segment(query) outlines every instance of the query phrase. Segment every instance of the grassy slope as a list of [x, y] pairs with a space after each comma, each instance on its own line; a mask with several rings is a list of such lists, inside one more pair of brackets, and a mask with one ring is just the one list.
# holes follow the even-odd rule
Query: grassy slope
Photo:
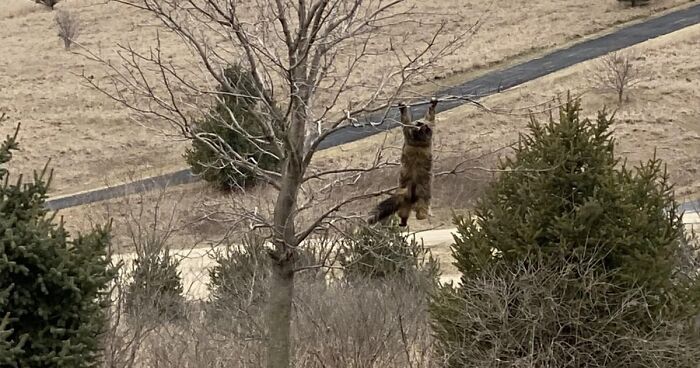
[[[598, 88], [589, 81], [590, 71], [598, 66], [599, 60], [583, 63], [482, 100], [485, 105], [494, 111], [485, 111], [472, 106], [464, 106], [439, 114], [436, 148], [439, 157], [438, 164], [446, 167], [454, 161], [477, 155], [463, 152], [493, 150], [515, 141], [519, 132], [523, 132], [529, 119], [526, 115], [528, 106], [536, 111], [544, 111], [545, 107], [538, 105], [557, 96], [564, 96], [569, 89], [573, 95], [583, 95], [584, 113], [594, 118], [597, 111], [606, 107], [610, 111], [616, 110], [616, 123], [613, 129], [618, 145], [616, 151], [632, 164], [649, 159], [655, 153], [666, 162], [672, 179], [677, 185], [677, 194], [681, 197], [695, 198], [700, 192], [700, 109], [697, 103], [700, 97], [700, 24], [644, 43], [624, 51], [636, 56], [635, 64], [645, 76], [644, 80], [631, 90], [622, 106], [617, 106], [615, 92]], [[317, 159], [321, 162], [338, 158], [362, 162], [370, 158], [366, 151], [382, 144], [399, 147], [402, 139], [396, 131], [345, 145], [337, 151], [321, 153]], [[449, 189], [439, 189], [436, 201], [444, 207], [452, 203], [466, 203], [470, 198], [460, 199], [460, 192], [454, 190], [458, 183], [448, 178], [445, 182]], [[548, 112], [534, 115], [539, 119], [548, 119]], [[467, 172], [476, 175], [482, 170], [474, 169]], [[472, 181], [473, 186], [478, 186], [478, 181]]]
[[[669, 164], [669, 170], [681, 196], [697, 196], [700, 192], [700, 174], [696, 171], [700, 164], [700, 110], [697, 105], [700, 93], [700, 25], [643, 43], [628, 50], [642, 55], [637, 62], [650, 78], [629, 93], [629, 99], [617, 112], [617, 122], [614, 127], [618, 146], [617, 152], [633, 162], [650, 158], [655, 148], [659, 156]], [[480, 158], [481, 152], [490, 152], [515, 140], [518, 133], [523, 131], [528, 119], [520, 108], [537, 104], [571, 88], [574, 94], [584, 92], [584, 107], [586, 115], [593, 116], [598, 108], [615, 105], [615, 93], [588, 88], [587, 73], [598, 61], [594, 60], [527, 83], [522, 86], [484, 99], [484, 104], [502, 113], [488, 112], [469, 106], [460, 107], [438, 115], [436, 150], [438, 172], [461, 160], [475, 158], [465, 166], [472, 168], [459, 175], [441, 177], [435, 182], [434, 218], [424, 222], [411, 221], [412, 230], [450, 227], [451, 211], [464, 212], [492, 176], [481, 168], [492, 168], [497, 155], [508, 151]], [[212, 221], [199, 221], [204, 214], [225, 219], [241, 202], [256, 205], [262, 213], [272, 207], [273, 195], [264, 188], [255, 189], [244, 196], [235, 195], [223, 197], [207, 189], [205, 185], [199, 183], [170, 189], [163, 203], [167, 213], [174, 207], [178, 218], [177, 224], [184, 228], [172, 239], [177, 246], [190, 247], [198, 235], [222, 234], [232, 223], [224, 223], [223, 227]], [[138, 211], [136, 204], [146, 203], [148, 213], [158, 193], [150, 193], [141, 198], [127, 198], [61, 211], [68, 223], [76, 228], [85, 228], [91, 221], [103, 222], [107, 215], [114, 218], [118, 245], [129, 247], [125, 230], [130, 211]], [[400, 137], [393, 131], [319, 153], [315, 166], [359, 165], [370, 161], [378, 147], [386, 147], [385, 154], [389, 160], [396, 160], [401, 142]], [[355, 184], [336, 189], [335, 196], [341, 197], [396, 184], [396, 169], [392, 168], [360, 177]], [[352, 206], [347, 213], [364, 214], [375, 201], [367, 200]], [[449, 253], [445, 243], [435, 249], [437, 254], [447, 257]], [[511, 115], [502, 112], [513, 108]]]
[[[101, 75], [105, 70], [80, 56], [63, 50], [53, 25], [53, 13], [27, 0], [3, 0], [0, 4], [0, 37], [3, 41], [3, 51], [0, 60], [0, 109], [14, 119], [0, 127], [0, 135], [9, 133], [17, 121], [22, 122], [21, 140], [22, 150], [13, 162], [15, 168], [25, 173], [42, 166], [49, 157], [56, 172], [52, 189], [53, 194], [74, 192], [122, 180], [132, 171], [140, 175], [171, 171], [182, 166], [182, 153], [185, 143], [166, 136], [172, 130], [155, 122], [149, 122], [150, 130], [130, 120], [128, 112], [81, 82], [80, 74]], [[485, 68], [565, 43], [608, 28], [621, 22], [646, 16], [674, 6], [685, 4], [687, 0], [657, 0], [650, 8], [622, 9], [620, 3], [612, 0], [562, 0], [555, 5], [549, 0], [532, 0], [525, 6], [520, 2], [492, 2], [477, 0], [443, 0], [434, 2], [413, 1], [419, 10], [448, 13], [462, 17], [466, 26], [472, 24], [486, 12], [484, 23], [467, 48], [445, 60], [436, 73], [446, 78], [435, 83], [456, 83]], [[78, 41], [90, 50], [99, 50], [110, 56], [116, 43], [128, 43], [141, 50], [154, 44], [155, 23], [136, 11], [111, 2], [66, 0], [57, 7], [75, 11], [83, 21], [83, 31]], [[186, 61], [188, 53], [171, 35], [162, 35], [165, 53], [174, 60]], [[367, 79], [382, 70], [380, 63], [362, 70]]]

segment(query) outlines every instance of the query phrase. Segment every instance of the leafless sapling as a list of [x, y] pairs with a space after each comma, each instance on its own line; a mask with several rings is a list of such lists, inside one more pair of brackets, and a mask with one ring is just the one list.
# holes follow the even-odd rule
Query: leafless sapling
[[68, 50], [79, 35], [80, 31], [80, 19], [72, 12], [62, 9], [57, 11], [55, 18], [55, 22], [58, 30], [58, 36], [63, 41], [65, 49]]
[[618, 100], [618, 104], [622, 104], [625, 93], [632, 87], [642, 81], [642, 74], [641, 70], [635, 62], [634, 56], [625, 52], [616, 51], [608, 54], [600, 58], [597, 62], [591, 76], [592, 81], [596, 87], [604, 89], [610, 89], [616, 92]]

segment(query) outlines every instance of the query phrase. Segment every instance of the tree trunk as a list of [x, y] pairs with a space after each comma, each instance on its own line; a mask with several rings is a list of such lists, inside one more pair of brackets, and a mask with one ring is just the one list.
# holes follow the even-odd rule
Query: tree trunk
[[268, 308], [267, 322], [268, 326], [268, 368], [291, 368], [291, 329], [292, 307], [294, 288], [294, 270], [297, 244], [295, 230], [295, 219], [296, 201], [303, 174], [301, 168], [301, 155], [304, 145], [304, 126], [300, 123], [291, 129], [295, 144], [286, 160], [281, 188], [277, 200], [274, 215], [274, 243], [275, 249], [270, 253], [273, 263], [272, 278], [270, 288], [270, 301]]
[[622, 87], [618, 89], [618, 104], [621, 105], [622, 105], [623, 99], [624, 87]]
[[294, 286], [294, 281], [293, 262], [287, 261], [281, 262], [274, 262], [272, 273], [270, 288], [270, 301], [268, 307], [268, 314], [267, 318], [268, 328], [268, 345], [267, 368], [287, 368], [291, 366], [291, 332], [292, 306]]
[[284, 178], [275, 209], [275, 230], [274, 243], [275, 249], [270, 254], [272, 261], [272, 271], [270, 287], [270, 299], [266, 323], [268, 332], [267, 341], [267, 368], [291, 368], [291, 324], [294, 281], [295, 242], [294, 212], [296, 205], [296, 198], [298, 191], [300, 174], [295, 165], [288, 158], [284, 174]]
[[[291, 102], [292, 120], [289, 126], [288, 135], [289, 145], [287, 149], [281, 186], [274, 209], [274, 250], [271, 254], [273, 265], [267, 320], [268, 328], [268, 345], [267, 368], [290, 368], [292, 343], [291, 328], [292, 308], [294, 289], [294, 271], [297, 242], [295, 230], [295, 223], [297, 198], [304, 174], [303, 159], [307, 117], [305, 107], [308, 100], [308, 90], [297, 87], [304, 84], [295, 82]], [[293, 73], [294, 81], [303, 80], [303, 67]]]

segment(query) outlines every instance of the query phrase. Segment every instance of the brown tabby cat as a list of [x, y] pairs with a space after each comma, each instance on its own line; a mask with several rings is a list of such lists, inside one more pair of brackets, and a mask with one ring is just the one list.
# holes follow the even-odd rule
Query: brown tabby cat
[[368, 220], [369, 225], [385, 220], [395, 213], [401, 218], [400, 226], [406, 226], [411, 210], [415, 210], [417, 220], [423, 220], [429, 217], [432, 183], [432, 139], [435, 120], [435, 108], [438, 101], [434, 97], [424, 119], [411, 124], [410, 112], [405, 104], [401, 103], [399, 108], [401, 113], [401, 122], [403, 126], [404, 142], [401, 158], [401, 167], [398, 190], [389, 198], [379, 203], [372, 212]]

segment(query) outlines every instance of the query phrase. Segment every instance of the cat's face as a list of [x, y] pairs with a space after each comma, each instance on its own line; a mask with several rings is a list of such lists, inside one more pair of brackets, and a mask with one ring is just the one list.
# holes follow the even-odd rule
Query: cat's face
[[429, 145], [432, 138], [432, 129], [429, 125], [424, 122], [419, 120], [415, 122], [411, 128], [406, 130], [407, 143], [420, 146]]

